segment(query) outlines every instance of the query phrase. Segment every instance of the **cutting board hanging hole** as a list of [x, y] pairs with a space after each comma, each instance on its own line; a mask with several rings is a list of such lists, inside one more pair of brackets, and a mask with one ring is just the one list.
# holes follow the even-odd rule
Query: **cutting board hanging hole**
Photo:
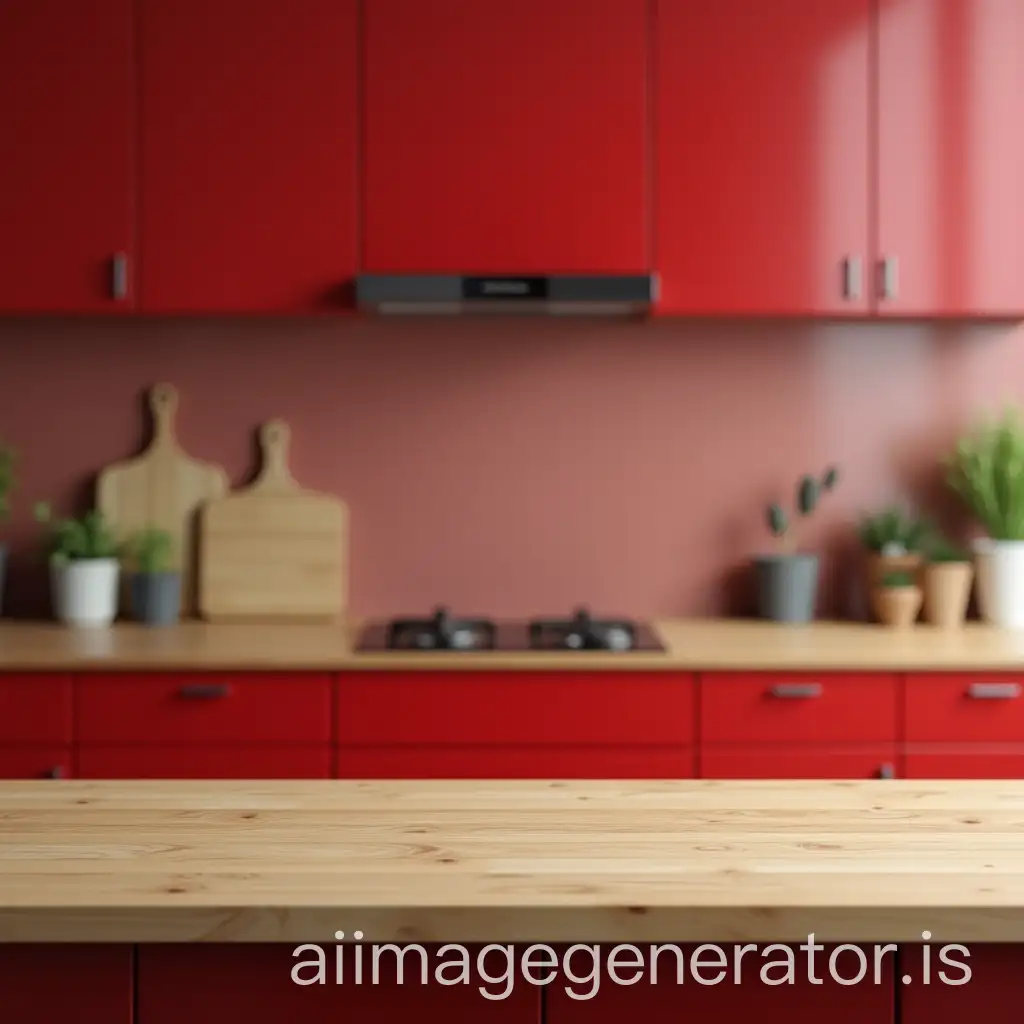
[[154, 386], [149, 393], [149, 405], [153, 427], [153, 442], [163, 444], [173, 443], [175, 417], [177, 412], [178, 398], [177, 391], [171, 384], [162, 383]]

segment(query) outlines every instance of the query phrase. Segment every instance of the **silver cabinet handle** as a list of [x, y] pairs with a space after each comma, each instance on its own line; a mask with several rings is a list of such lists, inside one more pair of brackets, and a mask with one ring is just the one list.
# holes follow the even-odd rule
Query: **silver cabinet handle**
[[122, 252], [114, 255], [111, 264], [111, 289], [112, 297], [118, 301], [122, 301], [128, 297], [128, 255]]
[[773, 686], [770, 692], [773, 697], [787, 699], [807, 699], [819, 697], [823, 691], [821, 683], [793, 683], [791, 684], [778, 684]]
[[890, 300], [896, 298], [898, 293], [898, 261], [896, 257], [886, 257], [881, 260], [880, 267], [880, 280], [879, 285], [881, 298]]
[[862, 291], [862, 270], [861, 261], [859, 257], [848, 256], [843, 261], [843, 298], [849, 301], [860, 299]]
[[970, 685], [968, 692], [969, 697], [973, 699], [1006, 700], [1015, 699], [1021, 695], [1022, 689], [1020, 684], [1014, 683], [975, 683]]
[[884, 763], [879, 769], [879, 779], [895, 779], [895, 773], [894, 766], [889, 763]]

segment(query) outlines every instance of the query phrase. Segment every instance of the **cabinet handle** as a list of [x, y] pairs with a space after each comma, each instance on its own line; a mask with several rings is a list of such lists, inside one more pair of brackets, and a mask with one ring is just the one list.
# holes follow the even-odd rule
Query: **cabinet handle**
[[771, 692], [772, 697], [787, 699], [807, 699], [820, 697], [824, 687], [819, 683], [794, 683], [790, 684], [777, 684], [772, 687]]
[[879, 779], [895, 779], [895, 773], [894, 766], [889, 763], [885, 763], [879, 769]]
[[880, 267], [880, 293], [882, 299], [896, 299], [898, 292], [898, 261], [896, 257], [886, 257], [881, 260]]
[[231, 692], [229, 684], [185, 684], [178, 689], [180, 696], [191, 699], [216, 699], [228, 696]]
[[847, 301], [860, 299], [862, 290], [862, 275], [861, 260], [857, 257], [846, 257], [843, 262], [843, 296]]
[[124, 301], [128, 295], [128, 255], [122, 252], [114, 255], [111, 262], [111, 289], [112, 297], [118, 301]]
[[1008, 700], [1015, 699], [1021, 695], [1021, 685], [1016, 683], [975, 683], [970, 685], [968, 692], [969, 697], [973, 699]]
[[55, 765], [46, 770], [44, 774], [46, 778], [53, 779], [59, 779], [64, 777], [63, 767], [59, 765]]

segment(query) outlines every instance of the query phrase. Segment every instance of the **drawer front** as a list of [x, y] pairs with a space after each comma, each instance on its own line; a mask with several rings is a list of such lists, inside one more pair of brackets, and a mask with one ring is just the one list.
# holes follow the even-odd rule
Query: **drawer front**
[[71, 746], [19, 746], [15, 747], [0, 747], [0, 779], [26, 779], [68, 778], [72, 776], [73, 756]]
[[776, 747], [763, 748], [746, 746], [737, 748], [727, 746], [703, 748], [700, 753], [698, 767], [701, 778], [716, 779], [858, 779], [898, 777], [896, 744], [881, 744], [864, 747], [817, 747], [780, 749]]
[[340, 676], [337, 706], [337, 733], [341, 744], [380, 745], [410, 745], [487, 744], [559, 746], [611, 745], [630, 746], [691, 745], [694, 737], [695, 683], [692, 675], [671, 673], [573, 672], [426, 672], [350, 673]]
[[1013, 745], [1000, 745], [994, 748], [987, 745], [924, 745], [908, 748], [904, 756], [905, 774], [907, 778], [924, 779], [1024, 779], [1024, 743]]
[[906, 679], [905, 731], [907, 743], [926, 742], [1024, 742], [1024, 674], [980, 673], [911, 674]]
[[329, 675], [271, 673], [251, 674], [212, 673], [208, 674], [125, 675], [102, 675], [79, 677], [77, 699], [79, 741], [86, 744], [200, 744], [329, 742], [331, 733], [332, 680]]
[[350, 779], [473, 779], [652, 779], [693, 778], [695, 774], [695, 751], [686, 748], [548, 747], [544, 748], [455, 746], [441, 747], [343, 747], [337, 754], [336, 777]]
[[774, 673], [711, 673], [701, 677], [700, 705], [701, 709], [700, 731], [702, 742], [747, 743], [887, 743], [897, 741], [899, 680], [895, 674]]
[[0, 743], [21, 743], [54, 744], [70, 743], [72, 739], [73, 708], [71, 676], [28, 674], [0, 674]]
[[137, 747], [88, 746], [78, 749], [78, 778], [94, 779], [311, 779], [332, 777], [333, 751], [329, 744], [305, 745], [292, 746], [272, 745], [238, 746], [155, 746]]

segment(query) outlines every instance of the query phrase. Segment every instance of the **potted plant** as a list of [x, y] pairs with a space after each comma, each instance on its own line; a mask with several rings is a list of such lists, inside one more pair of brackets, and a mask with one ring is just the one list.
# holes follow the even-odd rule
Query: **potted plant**
[[872, 605], [876, 616], [883, 625], [898, 628], [907, 628], [915, 622], [921, 610], [923, 597], [921, 588], [918, 584], [916, 574], [908, 571], [897, 571], [886, 574], [872, 592]]
[[[0, 446], [0, 522], [6, 522], [10, 514], [10, 495], [14, 488], [14, 465], [15, 459], [14, 452], [6, 446]], [[6, 543], [0, 542], [0, 614], [2, 614], [6, 575], [6, 568], [8, 552], [8, 547]]]
[[[766, 508], [766, 520], [769, 530], [780, 546], [780, 552], [755, 559], [760, 617], [780, 622], [810, 622], [815, 616], [819, 573], [819, 557], [816, 553], [799, 552], [796, 546], [797, 538], [790, 517], [780, 504], [774, 503]], [[803, 519], [813, 514], [823, 494], [833, 490], [838, 480], [837, 468], [828, 468], [820, 480], [807, 474], [799, 480], [796, 490], [796, 514]]]
[[917, 572], [923, 564], [923, 552], [932, 534], [932, 529], [926, 521], [912, 516], [897, 505], [892, 505], [876, 513], [863, 516], [858, 531], [860, 542], [868, 553], [867, 585], [870, 591], [890, 572]]
[[974, 575], [974, 568], [969, 555], [942, 538], [936, 538], [928, 554], [928, 561], [923, 571], [923, 602], [925, 619], [932, 624], [944, 628], [954, 628], [962, 625], [965, 621]]
[[1024, 628], [1024, 433], [1015, 410], [1009, 410], [1001, 419], [980, 423], [960, 439], [946, 463], [948, 484], [985, 529], [988, 541], [978, 552], [985, 555], [984, 573], [979, 573], [979, 605], [985, 618], [995, 626], [1016, 630]]
[[150, 626], [172, 625], [179, 620], [181, 603], [181, 574], [172, 565], [173, 539], [168, 531], [152, 527], [141, 531], [132, 538], [130, 549], [134, 562], [131, 583], [131, 596], [133, 612], [138, 620]]
[[35, 508], [36, 521], [50, 525], [49, 558], [51, 593], [55, 616], [67, 625], [78, 627], [108, 627], [116, 617], [120, 574], [119, 547], [101, 512], [95, 509], [78, 518], [54, 520], [49, 504], [42, 503]]

